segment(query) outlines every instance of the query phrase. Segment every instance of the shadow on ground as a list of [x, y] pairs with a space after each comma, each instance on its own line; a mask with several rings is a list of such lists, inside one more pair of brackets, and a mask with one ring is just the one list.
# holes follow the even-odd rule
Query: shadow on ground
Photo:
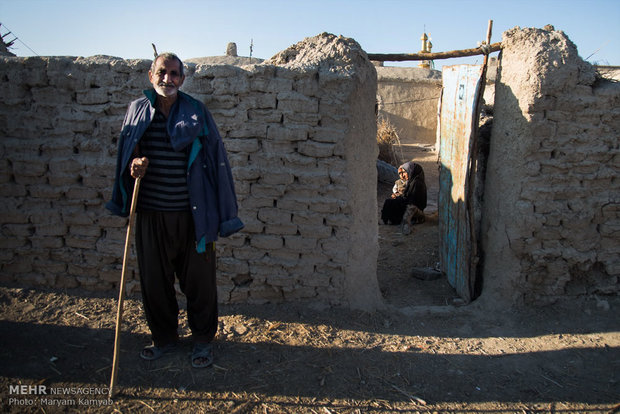
[[[619, 323], [614, 312], [599, 309], [594, 302], [583, 302], [577, 307], [552, 308], [522, 313], [488, 313], [471, 306], [440, 312], [422, 312], [410, 316], [385, 311], [372, 314], [335, 308], [320, 310], [307, 305], [222, 306], [221, 327], [216, 342], [216, 362], [213, 368], [202, 370], [192, 369], [189, 363], [191, 344], [186, 336], [177, 352], [152, 363], [138, 359], [139, 350], [149, 341], [138, 301], [132, 298], [126, 302], [126, 320], [122, 338], [118, 381], [120, 393], [114, 400], [115, 408], [163, 411], [174, 409], [250, 412], [309, 412], [323, 407], [343, 413], [365, 406], [364, 411], [406, 411], [427, 404], [425, 408], [444, 409], [475, 406], [478, 410], [545, 406], [555, 403], [573, 407], [610, 407], [618, 401], [620, 352]], [[90, 297], [82, 294], [1, 288], [2, 318], [0, 325], [0, 346], [1, 386], [4, 410], [22, 412], [24, 407], [7, 405], [10, 384], [43, 384], [47, 386], [108, 387], [114, 338], [115, 298], [107, 296]]]

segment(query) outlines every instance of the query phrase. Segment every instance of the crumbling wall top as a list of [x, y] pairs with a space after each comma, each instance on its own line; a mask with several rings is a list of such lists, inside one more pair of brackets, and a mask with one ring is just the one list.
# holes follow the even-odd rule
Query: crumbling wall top
[[282, 66], [291, 69], [298, 69], [307, 70], [315, 68], [322, 72], [340, 73], [345, 76], [352, 76], [358, 74], [359, 68], [369, 66], [375, 68], [370, 62], [366, 53], [354, 39], [327, 33], [323, 33], [316, 36], [307, 38], [278, 53], [264, 63]]
[[[507, 59], [514, 63], [520, 61], [520, 68], [511, 70], [511, 74], [521, 79], [510, 79], [510, 83], [518, 84], [532, 92], [543, 90], [548, 94], [561, 93], [579, 84], [584, 85], [592, 85], [596, 79], [596, 72], [593, 66], [580, 57], [576, 46], [563, 31], [556, 30], [549, 25], [542, 29], [516, 27], [503, 33], [502, 44], [503, 61]], [[512, 59], [509, 55], [516, 55], [519, 59]]]

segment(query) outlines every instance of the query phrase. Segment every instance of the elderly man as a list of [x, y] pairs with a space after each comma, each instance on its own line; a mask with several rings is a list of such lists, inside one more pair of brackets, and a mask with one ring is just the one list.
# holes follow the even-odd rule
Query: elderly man
[[232, 176], [226, 152], [214, 120], [204, 104], [179, 90], [185, 79], [183, 63], [175, 54], [167, 53], [156, 56], [148, 75], [153, 88], [144, 92], [145, 96], [132, 102], [125, 116], [119, 141], [115, 180], [111, 201], [105, 206], [115, 215], [128, 216], [134, 178], [142, 177], [138, 198], [136, 224], [136, 246], [144, 310], [152, 336], [152, 344], [144, 348], [139, 355], [145, 360], [154, 360], [175, 349], [178, 341], [178, 305], [174, 286], [176, 274], [181, 289], [187, 299], [188, 322], [193, 338], [192, 366], [199, 368], [211, 365], [213, 361], [212, 341], [216, 333], [218, 322], [218, 307], [217, 303], [215, 241], [219, 236], [226, 237], [242, 229], [244, 225], [237, 216], [238, 209]]

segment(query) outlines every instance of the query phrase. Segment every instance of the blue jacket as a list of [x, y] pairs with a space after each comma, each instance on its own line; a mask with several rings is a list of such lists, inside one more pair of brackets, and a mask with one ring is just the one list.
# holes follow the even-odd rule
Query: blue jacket
[[[195, 227], [197, 249], [200, 253], [205, 251], [206, 243], [216, 241], [219, 236], [226, 237], [242, 229], [244, 225], [238, 217], [238, 207], [231, 170], [223, 143], [211, 114], [203, 103], [182, 92], [178, 92], [178, 97], [170, 111], [167, 122], [167, 129], [173, 148], [177, 151], [190, 146], [187, 174], [188, 190]], [[156, 92], [152, 89], [144, 91], [145, 96], [132, 102], [129, 106], [122, 127], [118, 145], [117, 163], [112, 198], [105, 206], [114, 214], [125, 217], [129, 215], [134, 180], [131, 176], [128, 167], [134, 156], [134, 150], [154, 117]]]

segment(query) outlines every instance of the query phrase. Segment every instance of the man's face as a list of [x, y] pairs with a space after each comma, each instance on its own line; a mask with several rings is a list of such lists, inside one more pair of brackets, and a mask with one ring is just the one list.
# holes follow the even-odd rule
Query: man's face
[[158, 95], [168, 98], [176, 96], [179, 89], [183, 83], [185, 77], [181, 75], [180, 63], [175, 59], [167, 59], [159, 58], [156, 63], [154, 71], [149, 71], [149, 79]]

